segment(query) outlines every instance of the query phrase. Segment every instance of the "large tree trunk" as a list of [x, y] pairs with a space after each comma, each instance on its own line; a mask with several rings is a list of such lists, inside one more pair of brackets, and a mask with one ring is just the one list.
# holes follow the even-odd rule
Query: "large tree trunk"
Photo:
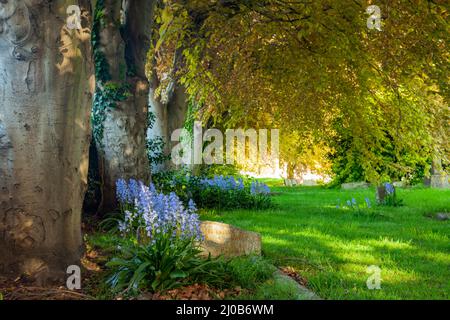
[[[103, 178], [102, 185], [102, 203], [101, 212], [108, 212], [116, 207], [115, 192], [115, 181], [120, 178], [126, 179], [133, 178], [148, 182], [150, 178], [150, 170], [146, 150], [146, 139], [149, 83], [145, 75], [146, 56], [150, 45], [150, 39], [155, 1], [151, 0], [136, 0], [128, 1], [104, 0], [104, 26], [100, 33], [100, 45], [98, 49], [102, 51], [109, 67], [110, 78], [106, 80], [97, 79], [97, 95], [100, 89], [109, 83], [114, 83], [127, 88], [128, 96], [124, 101], [115, 101], [115, 106], [111, 108], [106, 108], [103, 124], [103, 133], [97, 145]], [[121, 20], [123, 24], [122, 29], [117, 22]]]
[[78, 264], [82, 250], [81, 221], [81, 207], [86, 184], [88, 165], [88, 150], [90, 135], [89, 117], [94, 79], [92, 69], [90, 43], [90, 29], [68, 30], [66, 23], [68, 5], [78, 4], [82, 11], [82, 27], [90, 26], [90, 5], [88, 0], [60, 0], [51, 2], [38, 0], [1, 0], [0, 5], [0, 273], [25, 274], [43, 281], [61, 278], [70, 264]]

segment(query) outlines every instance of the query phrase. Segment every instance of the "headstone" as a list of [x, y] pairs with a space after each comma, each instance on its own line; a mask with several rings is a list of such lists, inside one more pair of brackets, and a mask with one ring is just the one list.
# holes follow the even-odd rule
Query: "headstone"
[[202, 244], [203, 253], [206, 254], [210, 253], [213, 256], [217, 256], [222, 255], [228, 257], [233, 257], [254, 254], [261, 255], [261, 236], [257, 233], [240, 229], [231, 225], [218, 222], [208, 221], [204, 221], [200, 226], [205, 238]]
[[430, 186], [433, 188], [439, 188], [446, 189], [450, 188], [450, 181], [449, 183], [450, 176], [446, 174], [434, 174], [436, 175], [432, 175], [430, 181]]
[[303, 186], [317, 186], [318, 184], [316, 180], [309, 180], [307, 179], [303, 181]]
[[442, 221], [449, 220], [450, 218], [448, 217], [450, 216], [444, 213], [437, 213], [436, 215], [436, 219]]
[[376, 200], [378, 204], [380, 204], [384, 203], [385, 199], [386, 199], [387, 193], [386, 189], [384, 185], [380, 185], [382, 186], [377, 186], [376, 191]]
[[345, 183], [341, 184], [341, 188], [347, 190], [349, 190], [361, 188], [367, 188], [371, 185], [369, 183], [363, 182], [352, 182], [350, 183]]
[[405, 187], [406, 183], [403, 181], [395, 181], [394, 183], [393, 181], [393, 186], [396, 187], [401, 188]]
[[430, 185], [433, 188], [443, 188], [445, 189], [450, 188], [450, 184], [449, 182], [450, 176], [444, 171], [442, 166], [442, 162], [440, 158], [437, 157], [433, 159], [431, 170]]

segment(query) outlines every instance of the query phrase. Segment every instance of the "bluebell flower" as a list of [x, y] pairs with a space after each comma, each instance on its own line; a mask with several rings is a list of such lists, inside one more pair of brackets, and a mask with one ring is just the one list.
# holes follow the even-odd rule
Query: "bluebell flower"
[[370, 199], [366, 197], [365, 200], [366, 204], [368, 208], [371, 208], [371, 204]]
[[190, 200], [187, 210], [174, 192], [167, 195], [157, 192], [153, 184], [147, 186], [143, 183], [139, 181], [131, 180], [127, 183], [122, 179], [117, 182], [117, 197], [119, 202], [133, 206], [133, 210], [128, 210], [124, 212], [124, 219], [119, 225], [120, 231], [124, 233], [136, 232], [138, 230], [145, 230], [150, 240], [150, 243], [154, 243], [154, 238], [163, 234], [172, 234], [173, 237], [178, 237], [185, 239], [201, 240], [203, 237], [200, 227], [200, 220], [197, 214], [197, 209], [194, 202]]
[[253, 181], [251, 184], [250, 189], [251, 194], [269, 194], [270, 192], [270, 188], [265, 184], [261, 182], [257, 181]]
[[385, 183], [385, 189], [388, 195], [392, 194], [396, 191], [395, 190], [394, 186], [390, 183]]
[[121, 179], [118, 179], [116, 183], [116, 196], [119, 202], [123, 203], [127, 203], [129, 198], [129, 195], [128, 186], [125, 180]]

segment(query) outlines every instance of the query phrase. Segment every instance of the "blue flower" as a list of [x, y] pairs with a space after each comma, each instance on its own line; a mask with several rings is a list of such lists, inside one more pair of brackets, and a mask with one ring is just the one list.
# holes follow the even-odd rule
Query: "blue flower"
[[250, 189], [251, 194], [255, 195], [256, 194], [264, 194], [266, 195], [270, 193], [270, 188], [265, 184], [261, 182], [257, 181], [253, 181], [251, 184]]
[[366, 197], [365, 200], [366, 204], [368, 208], [371, 208], [371, 204], [370, 199]]
[[390, 183], [385, 183], [385, 189], [388, 195], [392, 194], [396, 191], [395, 190], [394, 186]]
[[144, 183], [135, 180], [131, 180], [127, 183], [123, 180], [117, 180], [117, 196], [118, 200], [122, 205], [127, 204], [133, 206], [133, 209], [124, 212], [124, 219], [119, 225], [120, 231], [124, 233], [136, 232], [141, 229], [146, 231], [151, 243], [153, 243], [154, 238], [160, 235], [167, 234], [171, 234], [173, 238], [200, 240], [203, 238], [200, 228], [200, 221], [195, 204], [191, 199], [186, 210], [178, 196], [174, 193], [167, 195], [157, 192], [153, 184], [147, 187]]

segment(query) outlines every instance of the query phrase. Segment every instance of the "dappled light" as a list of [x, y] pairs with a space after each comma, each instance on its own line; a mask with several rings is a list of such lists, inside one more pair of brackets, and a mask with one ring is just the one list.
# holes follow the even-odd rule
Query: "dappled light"
[[[333, 308], [323, 300], [448, 300], [450, 296], [450, 204], [449, 11], [447, 1], [329, 0], [299, 1], [257, 0], [0, 0], [0, 300], [146, 300], [145, 310], [181, 318], [247, 317], [260, 316], [284, 319], [305, 313], [309, 303], [284, 304], [278, 300], [319, 300], [314, 312]], [[185, 300], [220, 300], [220, 305], [194, 304]], [[154, 301], [177, 300], [172, 306]]]

